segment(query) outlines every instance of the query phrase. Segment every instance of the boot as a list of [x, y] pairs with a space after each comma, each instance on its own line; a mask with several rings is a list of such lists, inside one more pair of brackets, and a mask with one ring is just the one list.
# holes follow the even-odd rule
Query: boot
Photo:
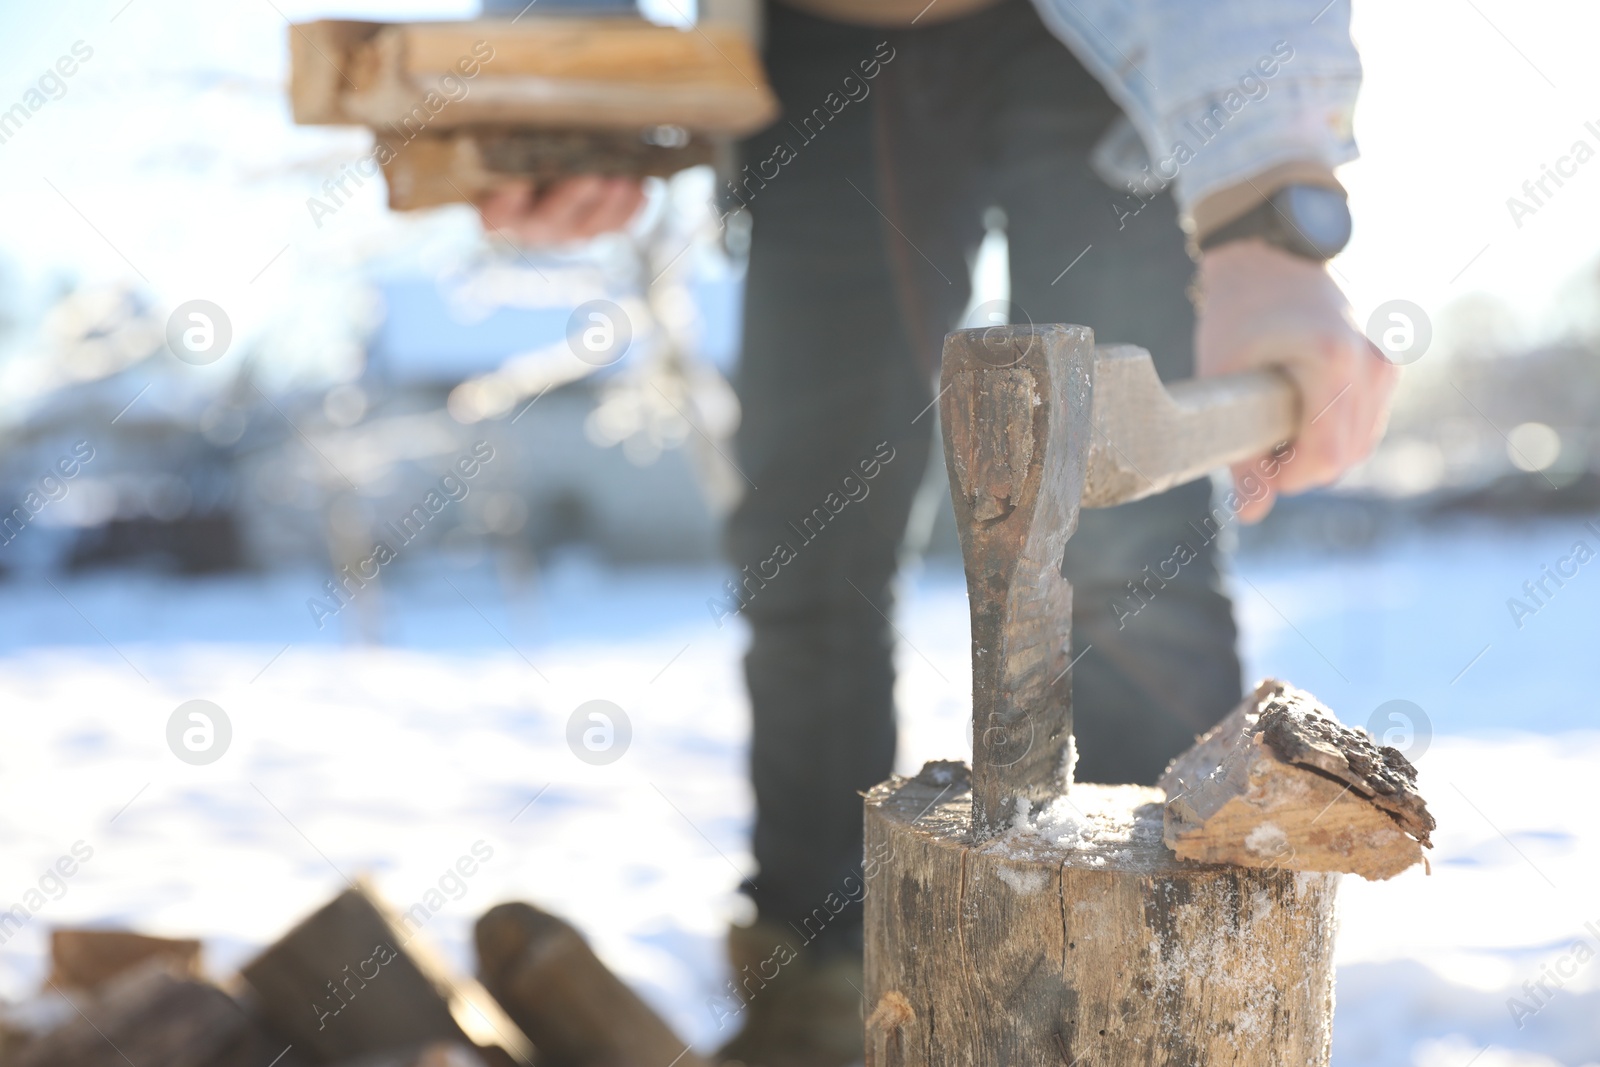
[[864, 1060], [864, 1037], [861, 992], [864, 979], [862, 954], [857, 947], [823, 947], [807, 944], [787, 926], [760, 922], [748, 927], [732, 927], [727, 946], [737, 997], [730, 994], [725, 1001], [728, 1010], [721, 1021], [728, 1026], [741, 1026], [738, 1034], [717, 1052], [716, 1061], [729, 1067], [850, 1067]]

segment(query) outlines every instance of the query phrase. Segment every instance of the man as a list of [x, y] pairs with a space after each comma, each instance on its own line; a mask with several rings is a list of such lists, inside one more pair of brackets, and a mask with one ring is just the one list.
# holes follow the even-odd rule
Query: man
[[[1299, 383], [1307, 422], [1288, 459], [1240, 466], [1241, 521], [1259, 520], [1277, 494], [1327, 484], [1368, 453], [1380, 434], [1396, 373], [1353, 327], [1346, 302], [1324, 264], [1347, 240], [1349, 219], [1333, 168], [1355, 156], [1349, 121], [1360, 74], [1343, 0], [1324, 8], [1285, 0], [786, 0], [766, 6], [765, 63], [784, 111], [773, 127], [748, 139], [729, 201], [754, 217], [738, 388], [743, 406], [737, 461], [754, 486], [731, 518], [726, 545], [735, 567], [754, 566], [785, 544], [792, 555], [747, 604], [757, 871], [746, 884], [759, 918], [729, 939], [738, 990], [713, 1014], [735, 1036], [722, 1055], [754, 1067], [830, 1067], [861, 1059], [860, 964], [861, 792], [889, 775], [894, 751], [891, 584], [909, 511], [934, 442], [931, 405], [941, 342], [968, 304], [968, 264], [989, 210], [1003, 210], [1009, 235], [1013, 321], [1084, 323], [1103, 341], [1145, 346], [1166, 379], [1283, 365]], [[1236, 703], [1242, 690], [1232, 611], [1221, 579], [1209, 484], [1200, 482], [1122, 508], [1083, 512], [1063, 565], [1075, 591], [1073, 692], [1079, 780], [1153, 783], [1168, 760]], [[535, 241], [586, 235], [621, 224], [638, 204], [632, 183], [579, 178], [547, 191], [511, 187], [481, 206], [488, 223]], [[849, 476], [865, 488], [824, 525], [801, 525]], [[1155, 587], [1144, 569], [1170, 559], [1181, 542], [1195, 556]]]

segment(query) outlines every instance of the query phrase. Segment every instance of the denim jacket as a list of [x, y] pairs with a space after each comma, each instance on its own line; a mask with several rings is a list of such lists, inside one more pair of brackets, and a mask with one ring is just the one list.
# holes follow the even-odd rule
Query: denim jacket
[[1033, 0], [1044, 21], [1117, 101], [1139, 138], [1125, 137], [1122, 153], [1115, 152], [1115, 130], [1107, 145], [1110, 168], [1125, 182], [1156, 189], [1174, 181], [1178, 203], [1186, 217], [1203, 198], [1250, 182], [1277, 167], [1309, 164], [1326, 171], [1357, 156], [1350, 120], [1363, 71], [1349, 32], [1350, 0], [1334, 0], [1318, 13], [1319, 0]]

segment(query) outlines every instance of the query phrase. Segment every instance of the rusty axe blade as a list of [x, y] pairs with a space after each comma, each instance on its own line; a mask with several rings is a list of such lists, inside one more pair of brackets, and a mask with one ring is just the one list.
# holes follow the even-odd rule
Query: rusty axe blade
[[1059, 573], [1063, 551], [1082, 507], [1103, 507], [1131, 501], [1200, 477], [1212, 469], [1265, 452], [1295, 435], [1301, 405], [1288, 377], [1274, 370], [1162, 386], [1147, 352], [1129, 345], [1096, 349], [1088, 327], [1048, 324], [965, 330], [948, 335], [944, 349], [940, 401], [946, 457], [969, 591], [973, 666], [973, 832], [980, 840], [1001, 831], [1022, 804], [1040, 804], [1067, 788], [1072, 742], [1070, 659], [1071, 587]]

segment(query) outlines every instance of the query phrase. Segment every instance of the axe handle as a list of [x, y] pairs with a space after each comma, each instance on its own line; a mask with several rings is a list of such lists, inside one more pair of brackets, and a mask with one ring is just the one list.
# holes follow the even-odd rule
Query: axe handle
[[1285, 372], [1265, 370], [1181, 381], [1167, 387], [1161, 383], [1148, 353], [1132, 345], [1102, 346], [1096, 353], [1093, 408], [1094, 429], [1080, 506], [1107, 507], [1135, 500], [1202, 477], [1211, 470], [1266, 453], [1297, 435], [1301, 417], [1299, 392]]

